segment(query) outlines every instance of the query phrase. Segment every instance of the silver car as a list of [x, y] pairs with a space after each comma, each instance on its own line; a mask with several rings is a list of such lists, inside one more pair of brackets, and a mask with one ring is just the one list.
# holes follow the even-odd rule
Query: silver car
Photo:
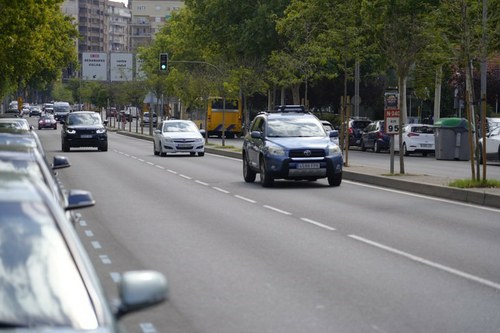
[[0, 328], [6, 332], [93, 332], [110, 333], [119, 331], [118, 318], [127, 313], [159, 303], [166, 299], [167, 284], [163, 274], [151, 271], [137, 271], [123, 273], [118, 284], [120, 298], [115, 308], [111, 307], [101, 287], [97, 276], [74, 228], [66, 218], [63, 210], [53, 199], [43, 183], [19, 174], [0, 172], [0, 237], [1, 243], [0, 260]]
[[154, 154], [157, 155], [165, 156], [169, 153], [188, 153], [193, 156], [197, 154], [200, 156], [204, 156], [205, 146], [205, 141], [203, 136], [205, 132], [204, 130], [199, 130], [195, 123], [189, 120], [171, 120], [173, 119], [163, 121], [158, 129], [154, 131], [153, 141], [154, 143]]

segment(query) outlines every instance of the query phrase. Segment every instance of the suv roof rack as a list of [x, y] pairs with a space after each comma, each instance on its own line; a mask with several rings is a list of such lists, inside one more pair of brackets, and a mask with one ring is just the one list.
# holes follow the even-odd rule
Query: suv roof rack
[[302, 105], [278, 105], [280, 106], [275, 106], [274, 111], [275, 112], [293, 112], [306, 113], [305, 107]]

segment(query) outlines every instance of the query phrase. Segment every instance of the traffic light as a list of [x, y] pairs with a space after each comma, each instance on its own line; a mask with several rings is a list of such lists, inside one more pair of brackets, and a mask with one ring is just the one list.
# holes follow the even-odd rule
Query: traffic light
[[160, 64], [159, 68], [160, 72], [166, 73], [168, 70], [168, 54], [166, 53], [160, 53], [159, 60], [160, 60]]

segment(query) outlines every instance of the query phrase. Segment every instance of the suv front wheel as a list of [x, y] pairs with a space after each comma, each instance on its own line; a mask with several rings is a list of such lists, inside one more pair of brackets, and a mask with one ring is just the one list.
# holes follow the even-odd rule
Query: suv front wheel
[[274, 182], [274, 180], [273, 178], [267, 170], [264, 159], [262, 157], [260, 160], [260, 177], [261, 183], [263, 187], [272, 187]]
[[250, 183], [254, 182], [256, 178], [256, 172], [249, 166], [246, 154], [243, 157], [243, 174], [245, 182]]
[[334, 173], [333, 171], [328, 174], [328, 182], [330, 186], [340, 186], [340, 185], [342, 181], [342, 173]]

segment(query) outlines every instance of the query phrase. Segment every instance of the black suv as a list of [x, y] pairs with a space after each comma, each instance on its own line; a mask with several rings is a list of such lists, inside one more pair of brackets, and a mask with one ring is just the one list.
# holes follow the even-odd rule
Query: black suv
[[99, 113], [88, 111], [76, 111], [68, 114], [64, 120], [60, 120], [63, 125], [61, 133], [62, 151], [67, 152], [69, 151], [71, 147], [96, 147], [101, 151], [107, 151], [108, 149], [107, 130], [105, 126], [108, 121], [102, 121]]
[[258, 114], [252, 122], [250, 127], [250, 131], [244, 138], [242, 154], [243, 162], [243, 174], [245, 182], [254, 182], [259, 172], [262, 186], [271, 187], [276, 179], [307, 180], [316, 180], [320, 178], [327, 178], [330, 186], [340, 186], [342, 179], [342, 172], [343, 160], [340, 147], [332, 141], [330, 137], [338, 136], [338, 132], [332, 131], [327, 134], [319, 119], [312, 114], [304, 111], [304, 107], [299, 105], [277, 107], [274, 112], [266, 112]]

